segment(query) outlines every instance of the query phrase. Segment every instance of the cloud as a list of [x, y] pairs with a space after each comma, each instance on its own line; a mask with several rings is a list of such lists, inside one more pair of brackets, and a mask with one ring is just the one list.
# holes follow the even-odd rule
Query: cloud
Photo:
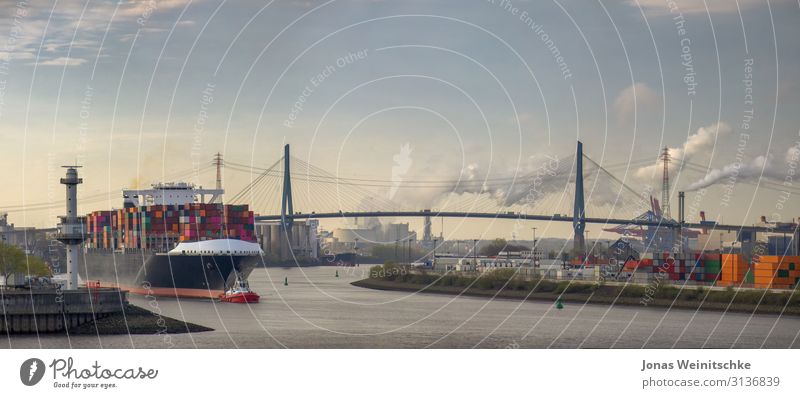
[[696, 155], [704, 152], [713, 147], [714, 144], [718, 135], [725, 135], [731, 132], [732, 130], [730, 126], [723, 122], [719, 122], [713, 125], [705, 127], [700, 127], [695, 134], [689, 136], [682, 148], [676, 151], [672, 156], [678, 158], [683, 158], [684, 160], [688, 160]]
[[36, 64], [40, 66], [78, 66], [83, 64], [88, 61], [86, 59], [70, 57], [58, 57], [58, 58], [37, 62]]
[[[724, 122], [720, 122], [712, 125], [698, 128], [696, 132], [688, 137], [686, 141], [679, 147], [669, 148], [670, 157], [674, 160], [670, 165], [671, 172], [680, 166], [680, 161], [687, 162], [699, 155], [706, 153], [712, 149], [719, 135], [728, 135], [732, 130], [730, 126]], [[657, 162], [652, 165], [639, 168], [636, 172], [636, 177], [643, 178], [650, 178], [661, 170], [662, 166], [661, 162]]]
[[656, 92], [644, 83], [639, 82], [627, 87], [620, 92], [616, 98], [613, 105], [613, 111], [618, 122], [632, 122], [636, 112], [640, 113], [646, 110], [651, 110], [657, 107], [660, 102], [660, 97]]
[[711, 13], [712, 14], [730, 13], [737, 12], [738, 8], [743, 11], [763, 4], [763, 0], [738, 0], [738, 7], [737, 1], [729, 0], [675, 0], [676, 8], [674, 11], [670, 10], [668, 2], [663, 0], [627, 0], [626, 4], [633, 7], [641, 7], [648, 16], [660, 16], [680, 13], [685, 14]]
[[35, 54], [31, 52], [25, 51], [0, 51], [0, 59], [5, 60], [11, 60], [18, 59], [27, 60], [35, 58]]
[[[8, 45], [0, 55], [9, 59], [32, 59], [31, 55], [44, 51], [52, 59], [37, 64], [42, 65], [79, 65], [85, 62], [82, 58], [94, 57], [106, 31], [109, 30], [111, 37], [117, 37], [138, 29], [145, 33], [161, 31], [167, 26], [171, 26], [174, 20], [157, 20], [157, 16], [169, 13], [173, 14], [182, 7], [189, 4], [192, 0], [167, 0], [153, 1], [125, 0], [116, 2], [93, 2], [84, 10], [86, 2], [54, 2], [45, 0], [30, 0], [23, 6], [17, 6], [0, 16], [0, 34], [8, 34], [12, 31], [15, 39], [10, 49]], [[194, 22], [190, 21], [182, 22], [178, 25], [191, 26]], [[77, 57], [68, 56], [69, 51]], [[104, 52], [114, 49], [104, 48]]]
[[118, 15], [125, 17], [140, 18], [148, 18], [152, 15], [161, 11], [181, 8], [191, 1], [189, 0], [162, 0], [158, 1], [129, 1], [118, 11]]

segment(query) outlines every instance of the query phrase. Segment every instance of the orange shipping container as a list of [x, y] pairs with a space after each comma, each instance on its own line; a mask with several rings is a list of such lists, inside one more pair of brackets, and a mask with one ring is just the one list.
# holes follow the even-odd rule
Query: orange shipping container
[[775, 263], [756, 262], [754, 265], [754, 269], [756, 270], [767, 271], [774, 271], [778, 269], [779, 269], [780, 265], [781, 264]]
[[735, 282], [741, 282], [748, 270], [748, 265], [744, 260], [740, 254], [722, 254], [722, 260], [720, 276], [722, 281]]
[[758, 262], [769, 263], [792, 263], [792, 262], [796, 264], [800, 263], [800, 256], [789, 256], [767, 255], [762, 255], [758, 257]]
[[757, 278], [761, 277], [762, 278], [771, 278], [775, 276], [776, 272], [771, 270], [755, 269], [754, 272], [754, 277]]

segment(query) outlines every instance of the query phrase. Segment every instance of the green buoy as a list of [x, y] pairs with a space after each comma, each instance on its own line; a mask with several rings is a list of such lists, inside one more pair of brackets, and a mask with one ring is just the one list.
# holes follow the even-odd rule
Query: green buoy
[[285, 277], [284, 284], [284, 286], [288, 286], [288, 277]]
[[556, 308], [559, 309], [563, 309], [564, 306], [561, 299], [558, 299], [556, 302]]
[[338, 279], [339, 275], [338, 270], [336, 270], [335, 277], [337, 277]]

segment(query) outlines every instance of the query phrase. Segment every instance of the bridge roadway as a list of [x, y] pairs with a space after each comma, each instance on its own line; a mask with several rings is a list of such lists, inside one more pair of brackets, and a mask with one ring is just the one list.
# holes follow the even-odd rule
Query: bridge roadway
[[[565, 215], [538, 215], [517, 213], [513, 212], [499, 213], [442, 212], [424, 211], [374, 211], [319, 213], [295, 213], [289, 217], [294, 220], [303, 219], [353, 218], [358, 217], [423, 217], [427, 216], [434, 217], [495, 219], [507, 219], [531, 221], [542, 221], [573, 222], [573, 217]], [[764, 233], [796, 233], [795, 228], [788, 226], [773, 227], [718, 224], [713, 222], [705, 222], [701, 223], [684, 223], [683, 228], [712, 229], [728, 231], [748, 231]], [[584, 217], [583, 222], [593, 224], [618, 225], [618, 224], [678, 228], [679, 224], [675, 222], [617, 219]], [[255, 221], [274, 221], [281, 220], [281, 215], [255, 216]]]

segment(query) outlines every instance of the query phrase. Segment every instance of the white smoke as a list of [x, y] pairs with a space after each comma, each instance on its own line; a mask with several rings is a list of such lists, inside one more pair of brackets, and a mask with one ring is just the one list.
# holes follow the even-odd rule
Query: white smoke
[[[708, 153], [713, 147], [718, 136], [729, 134], [733, 130], [726, 123], [721, 121], [712, 125], [698, 128], [696, 132], [688, 137], [681, 147], [669, 148], [670, 157], [674, 160], [670, 165], [670, 172], [675, 171], [679, 166], [681, 161], [686, 162], [690, 161], [694, 157]], [[636, 172], [635, 176], [644, 179], [649, 179], [660, 172], [663, 166], [660, 160], [652, 165], [639, 168]]]
[[686, 191], [693, 191], [711, 186], [726, 180], [749, 180], [756, 179], [762, 175], [762, 171], [766, 175], [770, 175], [772, 169], [769, 158], [763, 155], [755, 158], [749, 162], [745, 163], [732, 163], [718, 169], [714, 169], [707, 173], [704, 177], [688, 186]]
[[394, 163], [392, 167], [392, 185], [389, 190], [388, 197], [389, 200], [393, 199], [403, 181], [403, 177], [407, 174], [412, 164], [411, 154], [412, 150], [409, 143], [407, 142], [401, 146], [399, 152], [392, 156]]
[[759, 156], [748, 162], [737, 162], [726, 165], [721, 168], [711, 170], [704, 177], [699, 180], [694, 182], [687, 187], [688, 192], [708, 187], [720, 183], [726, 182], [734, 183], [740, 181], [756, 181], [762, 178], [779, 180], [784, 178], [788, 170], [793, 169], [797, 167], [797, 163], [800, 158], [800, 143], [798, 143], [788, 149], [783, 159], [784, 164], [780, 165], [775, 164], [772, 156]]
[[[555, 173], [555, 168], [568, 168], [559, 158], [549, 155], [539, 155], [506, 167], [499, 167], [504, 171], [490, 172], [478, 162], [468, 163], [454, 175], [450, 168], [451, 178], [444, 178], [440, 184], [419, 184], [401, 185], [394, 198], [395, 201], [422, 208], [431, 208], [454, 202], [465, 203], [479, 195], [490, 198], [500, 205], [510, 205], [523, 203], [533, 194], [556, 192], [562, 191], [569, 177], [566, 173]], [[447, 175], [446, 167], [442, 166], [437, 171], [423, 170], [429, 175]], [[424, 175], [410, 177], [406, 174], [405, 178], [424, 180]]]

